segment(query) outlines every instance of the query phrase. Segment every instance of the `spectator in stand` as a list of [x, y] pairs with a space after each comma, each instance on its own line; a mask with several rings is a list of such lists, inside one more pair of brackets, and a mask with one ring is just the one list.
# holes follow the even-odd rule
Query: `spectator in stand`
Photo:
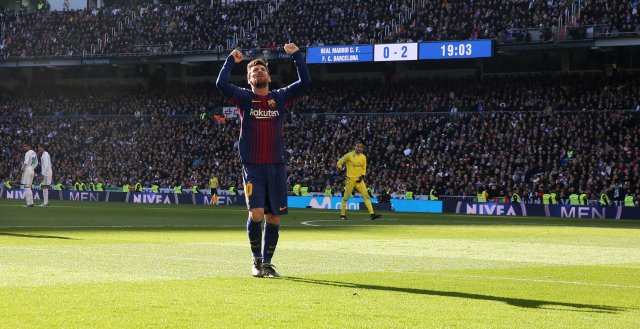
[[[506, 1], [468, 0], [439, 2], [402, 0], [391, 3], [379, 0], [364, 0], [360, 1], [338, 0], [317, 1], [309, 0], [280, 2], [276, 5], [266, 0], [252, 1], [212, 2], [205, 5], [178, 5], [150, 4], [139, 1], [124, 3], [120, 1], [107, 3], [106, 7], [95, 9], [56, 11], [41, 10], [31, 13], [2, 12], [0, 23], [5, 26], [0, 37], [0, 58], [91, 56], [95, 54], [122, 54], [143, 53], [162, 54], [201, 51], [224, 51], [235, 48], [242, 48], [253, 54], [258, 47], [266, 53], [281, 50], [277, 47], [292, 39], [302, 40], [301, 46], [411, 42], [446, 40], [495, 39], [502, 42], [529, 42], [531, 38], [528, 29], [540, 28], [540, 40], [544, 42], [553, 40], [553, 28], [558, 27], [569, 1], [541, 1], [519, 0]], [[569, 31], [570, 37], [582, 36], [585, 26], [598, 25], [604, 35], [633, 35], [640, 31], [637, 1], [612, 0], [586, 1], [575, 25]]]
[[[297, 182], [308, 181], [310, 191], [324, 191], [328, 181], [334, 191], [341, 191], [340, 174], [329, 164], [354, 142], [353, 131], [361, 132], [368, 141], [370, 184], [398, 191], [411, 184], [414, 193], [426, 195], [434, 183], [446, 195], [474, 195], [479, 185], [500, 192], [517, 186], [522, 191], [539, 191], [541, 186], [552, 186], [559, 199], [567, 199], [570, 187], [590, 192], [611, 188], [613, 201], [622, 201], [628, 191], [639, 189], [640, 120], [635, 111], [621, 112], [610, 110], [627, 109], [639, 104], [640, 77], [632, 72], [604, 77], [596, 74], [564, 75], [549, 74], [542, 77], [515, 76], [483, 79], [482, 85], [474, 85], [472, 78], [433, 78], [402, 80], [415, 95], [424, 95], [433, 108], [448, 109], [451, 90], [455, 101], [467, 102], [456, 117], [434, 113], [399, 113], [395, 115], [324, 113], [321, 106], [315, 107], [314, 114], [299, 114], [307, 108], [316, 106], [315, 97], [301, 99], [286, 121], [286, 158], [290, 169], [289, 190]], [[15, 143], [29, 136], [31, 140], [47, 143], [54, 157], [52, 161], [63, 185], [72, 186], [75, 180], [86, 181], [100, 177], [106, 185], [119, 185], [123, 181], [139, 181], [146, 187], [157, 181], [161, 187], [169, 187], [175, 181], [207, 184], [209, 171], [217, 171], [221, 187], [242, 185], [235, 168], [239, 165], [234, 150], [237, 146], [238, 123], [234, 120], [217, 121], [212, 118], [216, 108], [227, 104], [206, 90], [210, 85], [176, 85], [163, 89], [86, 87], [78, 89], [62, 87], [32, 90], [2, 91], [0, 102], [0, 177], [18, 177], [10, 160], [20, 156], [14, 152], [21, 147]], [[357, 83], [343, 84], [340, 90], [319, 81], [309, 92], [313, 95], [323, 89], [329, 103], [341, 98], [347, 112], [359, 102], [363, 111], [372, 104], [381, 104], [372, 111], [394, 103], [406, 107], [412, 101], [409, 92], [403, 92], [398, 82], [383, 83], [367, 92]], [[66, 114], [82, 114], [83, 107], [90, 114], [122, 114], [109, 121], [89, 115], [71, 116]], [[555, 98], [564, 98], [564, 103], [546, 111], [540, 104]], [[484, 98], [485, 110], [479, 114], [473, 109], [478, 96]], [[429, 82], [434, 91], [421, 89], [411, 81]], [[571, 124], [567, 124], [567, 112], [582, 109], [589, 109], [571, 117]], [[204, 121], [199, 116], [202, 103], [210, 109]], [[341, 126], [343, 116], [351, 128], [333, 129]], [[142, 114], [138, 119], [132, 115], [142, 107]], [[497, 104], [504, 101], [508, 105], [503, 109]], [[460, 88], [460, 82], [472, 88]], [[57, 112], [66, 112], [61, 116], [53, 116]]]

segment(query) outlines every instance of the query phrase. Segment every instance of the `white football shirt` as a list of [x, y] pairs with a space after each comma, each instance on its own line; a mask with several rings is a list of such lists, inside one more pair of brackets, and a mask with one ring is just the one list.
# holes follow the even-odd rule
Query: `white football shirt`
[[42, 175], [52, 175], [52, 170], [51, 159], [49, 153], [46, 151], [44, 151], [41, 156], [41, 157], [40, 161], [42, 170], [41, 168]]
[[36, 151], [30, 150], [25, 153], [25, 154], [23, 165], [27, 166], [25, 167], [29, 167], [34, 170], [36, 166], [37, 168], [38, 162]]

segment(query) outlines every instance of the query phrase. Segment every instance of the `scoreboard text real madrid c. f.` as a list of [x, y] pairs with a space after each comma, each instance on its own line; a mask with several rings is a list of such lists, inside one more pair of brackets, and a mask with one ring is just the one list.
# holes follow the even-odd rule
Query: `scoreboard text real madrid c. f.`
[[494, 44], [492, 40], [467, 40], [463, 41], [426, 42], [418, 43], [373, 44], [363, 45], [348, 45], [313, 47], [307, 48], [307, 64], [330, 63], [376, 62], [446, 59], [481, 58], [492, 57], [494, 52]]
[[314, 47], [307, 48], [307, 63], [335, 63], [362, 62], [369, 62], [373, 60], [373, 45], [347, 45], [343, 46], [336, 46]]

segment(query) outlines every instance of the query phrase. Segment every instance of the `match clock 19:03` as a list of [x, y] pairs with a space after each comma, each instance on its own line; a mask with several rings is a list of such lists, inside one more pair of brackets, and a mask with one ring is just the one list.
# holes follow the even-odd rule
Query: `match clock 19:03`
[[461, 58], [469, 58], [492, 57], [493, 53], [493, 44], [491, 40], [470, 40], [466, 41], [446, 42], [434, 42], [420, 43], [419, 50], [419, 59], [438, 59]]
[[378, 44], [374, 45], [374, 61], [396, 61], [417, 60], [418, 54], [418, 43], [398, 43], [396, 44]]
[[472, 54], [472, 45], [467, 43], [468, 44], [459, 44], [456, 46], [452, 44], [445, 45], [445, 44], [441, 45], [442, 55], [443, 57], [448, 56], [450, 57], [455, 56], [471, 56]]

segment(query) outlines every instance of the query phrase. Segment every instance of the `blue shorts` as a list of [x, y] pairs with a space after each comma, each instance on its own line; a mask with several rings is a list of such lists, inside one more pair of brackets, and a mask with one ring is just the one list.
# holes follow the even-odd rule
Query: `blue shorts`
[[243, 177], [245, 197], [248, 209], [264, 208], [264, 214], [283, 215], [288, 213], [288, 207], [286, 164], [243, 164]]

